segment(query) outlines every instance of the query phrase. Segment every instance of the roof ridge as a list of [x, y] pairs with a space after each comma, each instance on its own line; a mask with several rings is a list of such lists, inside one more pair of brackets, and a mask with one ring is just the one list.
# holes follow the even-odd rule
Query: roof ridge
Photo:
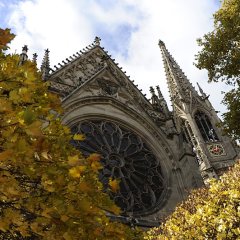
[[117, 68], [126, 78], [127, 76], [127, 78], [132, 85], [137, 88], [137, 89], [141, 94], [144, 97], [145, 101], [146, 99], [149, 103], [151, 99], [146, 98], [146, 94], [144, 94], [142, 93], [142, 89], [140, 89], [138, 88], [138, 84], [134, 84], [135, 80], [131, 80], [130, 77], [130, 75], [126, 75], [126, 71], [123, 71], [122, 67], [118, 65], [120, 64], [116, 62], [115, 63], [115, 59], [113, 59], [111, 55], [108, 54], [108, 51], [106, 51], [103, 49], [105, 48], [100, 46], [101, 50], [102, 49]]
[[62, 60], [62, 63], [58, 63], [59, 67], [58, 67], [55, 65], [54, 64], [55, 70], [51, 68], [51, 72], [50, 75], [54, 74], [61, 70], [64, 67], [72, 63], [88, 53], [98, 45], [92, 44], [91, 44], [81, 50], [78, 51], [70, 56], [64, 60]]

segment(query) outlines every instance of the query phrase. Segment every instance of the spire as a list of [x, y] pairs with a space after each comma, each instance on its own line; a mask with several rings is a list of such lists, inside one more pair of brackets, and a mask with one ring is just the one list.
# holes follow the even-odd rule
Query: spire
[[28, 50], [27, 44], [26, 46], [25, 44], [22, 48], [22, 53], [20, 54], [19, 65], [22, 65], [28, 58], [27, 52]]
[[190, 82], [187, 78], [182, 70], [174, 59], [168, 51], [163, 41], [159, 40], [159, 46], [161, 50], [163, 58], [164, 66], [167, 78], [168, 85], [170, 92], [171, 99], [173, 103], [177, 103], [180, 107], [181, 106], [181, 102], [190, 102], [191, 96], [192, 95], [198, 95], [197, 91], [195, 90]]
[[49, 52], [51, 52], [47, 49], [46, 48], [45, 52], [41, 66], [42, 78], [43, 80], [47, 80], [49, 76], [50, 67], [49, 56]]

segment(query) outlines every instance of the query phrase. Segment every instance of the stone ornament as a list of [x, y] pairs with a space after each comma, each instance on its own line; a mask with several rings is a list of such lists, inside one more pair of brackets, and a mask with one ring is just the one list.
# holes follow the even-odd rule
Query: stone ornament
[[97, 82], [103, 93], [107, 95], [113, 95], [117, 94], [118, 88], [119, 90], [119, 85], [118, 85], [110, 80], [107, 80], [103, 78], [99, 79], [97, 79]]

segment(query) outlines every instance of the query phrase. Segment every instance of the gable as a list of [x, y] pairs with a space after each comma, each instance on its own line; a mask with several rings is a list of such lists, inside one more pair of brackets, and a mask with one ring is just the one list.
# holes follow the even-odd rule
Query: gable
[[153, 106], [137, 87], [114, 61], [100, 46], [95, 46], [87, 52], [81, 55], [72, 61], [66, 64], [56, 71], [52, 73], [49, 80], [51, 85], [51, 90], [59, 93], [62, 97], [63, 102], [70, 100], [68, 99], [98, 96], [101, 97], [106, 96], [114, 98], [122, 103], [138, 112], [144, 113], [155, 121], [164, 121], [166, 117], [163, 112], [154, 110]]

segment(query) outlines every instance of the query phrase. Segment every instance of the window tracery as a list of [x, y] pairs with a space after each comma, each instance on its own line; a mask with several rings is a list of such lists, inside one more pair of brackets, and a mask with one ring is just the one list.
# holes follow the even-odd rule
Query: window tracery
[[125, 214], [129, 213], [140, 214], [153, 211], [160, 201], [164, 188], [164, 180], [160, 164], [152, 152], [143, 139], [133, 132], [115, 123], [103, 120], [101, 121], [87, 121], [75, 124], [71, 129], [73, 133], [81, 133], [85, 134], [86, 138], [84, 141], [74, 141], [72, 142], [75, 147], [80, 149], [85, 155], [96, 152], [101, 154], [101, 161], [104, 167], [103, 167], [98, 176], [106, 189], [110, 178], [120, 180], [120, 190], [116, 193], [110, 193], [111, 197], [115, 202], [122, 209]]
[[205, 113], [198, 111], [197, 111], [195, 115], [195, 120], [203, 138], [205, 142], [213, 141], [217, 141], [219, 140], [217, 135], [213, 127], [209, 118]]

